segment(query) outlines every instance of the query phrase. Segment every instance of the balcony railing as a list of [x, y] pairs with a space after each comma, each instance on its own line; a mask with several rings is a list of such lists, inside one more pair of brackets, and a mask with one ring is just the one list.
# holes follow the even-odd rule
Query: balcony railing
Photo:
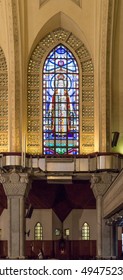
[[8, 169], [11, 167], [16, 167], [34, 169], [38, 168], [44, 172], [93, 172], [104, 171], [104, 170], [117, 172], [121, 170], [123, 167], [123, 155], [118, 153], [99, 153], [95, 153], [86, 155], [68, 156], [56, 157], [58, 156], [47, 156], [35, 155], [16, 153], [1, 153], [0, 156], [0, 168], [3, 168]]

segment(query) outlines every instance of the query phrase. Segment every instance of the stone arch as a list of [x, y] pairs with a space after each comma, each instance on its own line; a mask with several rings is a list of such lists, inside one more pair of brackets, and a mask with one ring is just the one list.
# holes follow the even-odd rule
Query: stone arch
[[61, 42], [65, 44], [74, 51], [80, 62], [81, 68], [82, 69], [80, 78], [82, 82], [82, 84], [80, 96], [82, 105], [81, 112], [81, 117], [80, 140], [80, 153], [86, 154], [94, 151], [94, 71], [93, 62], [91, 56], [86, 47], [74, 34], [62, 28], [59, 28], [47, 34], [43, 39], [41, 39], [33, 51], [30, 58], [28, 66], [28, 82], [27, 89], [28, 87], [27, 98], [27, 152], [33, 154], [42, 154], [41, 143], [41, 119], [40, 96], [40, 85], [41, 69], [40, 71], [41, 64], [44, 59], [45, 53], [55, 45], [59, 44]]

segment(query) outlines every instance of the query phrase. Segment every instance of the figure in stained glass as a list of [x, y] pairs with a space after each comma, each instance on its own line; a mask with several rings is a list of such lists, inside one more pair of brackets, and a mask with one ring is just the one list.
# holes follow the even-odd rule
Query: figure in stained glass
[[76, 60], [68, 49], [62, 45], [59, 45], [50, 53], [46, 60], [44, 65], [43, 82], [43, 122], [44, 154], [78, 154], [79, 152], [79, 96], [79, 83], [78, 66]]

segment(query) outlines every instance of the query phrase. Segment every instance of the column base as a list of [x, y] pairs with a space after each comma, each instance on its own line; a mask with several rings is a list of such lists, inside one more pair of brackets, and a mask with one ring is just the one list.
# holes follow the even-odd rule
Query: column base
[[96, 255], [96, 259], [99, 260], [103, 259], [103, 257], [98, 255], [97, 257]]
[[25, 256], [16, 256], [18, 257], [7, 256], [6, 259], [13, 260], [18, 260], [16, 259], [23, 260], [25, 259]]
[[99, 260], [103, 259], [104, 260], [116, 260], [118, 258], [115, 256], [106, 256], [102, 255], [104, 256], [96, 256], [96, 259]]

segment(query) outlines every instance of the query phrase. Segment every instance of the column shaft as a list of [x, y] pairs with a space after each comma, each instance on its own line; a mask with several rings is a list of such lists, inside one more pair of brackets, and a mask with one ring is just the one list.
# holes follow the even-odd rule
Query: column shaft
[[25, 254], [24, 249], [25, 233], [25, 222], [24, 218], [25, 214], [24, 208], [25, 210], [24, 203], [24, 199], [22, 196], [20, 199], [20, 258], [23, 258]]
[[102, 200], [101, 196], [97, 196], [96, 202], [97, 212], [97, 256], [100, 257], [102, 256], [102, 213], [101, 198]]

